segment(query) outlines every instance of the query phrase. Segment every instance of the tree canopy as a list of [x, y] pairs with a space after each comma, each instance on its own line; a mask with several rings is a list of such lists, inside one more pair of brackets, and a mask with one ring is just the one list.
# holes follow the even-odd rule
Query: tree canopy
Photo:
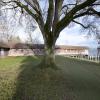
[[[56, 34], [52, 34], [55, 35], [57, 37], [62, 30], [66, 27], [72, 22], [80, 25], [85, 28], [89, 28], [91, 26], [90, 23], [87, 25], [86, 25], [82, 23], [77, 21], [78, 18], [83, 17], [87, 17], [88, 20], [88, 17], [95, 16], [96, 20], [100, 15], [100, 11], [99, 7], [100, 5], [100, 1], [98, 0], [2, 0], [2, 5], [6, 5], [11, 6], [8, 8], [12, 9], [11, 8], [15, 9], [20, 8], [21, 13], [23, 13], [25, 12], [34, 18], [35, 20], [38, 24], [43, 34], [44, 35], [50, 32], [51, 31]], [[42, 31], [47, 31], [46, 33]]]

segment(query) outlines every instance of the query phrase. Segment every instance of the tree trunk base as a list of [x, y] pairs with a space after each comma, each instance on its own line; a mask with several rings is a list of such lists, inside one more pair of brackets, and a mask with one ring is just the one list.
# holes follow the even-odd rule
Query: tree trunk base
[[51, 69], [58, 70], [59, 69], [55, 62], [50, 60], [49, 58], [49, 60], [45, 59], [43, 59], [38, 66], [42, 69], [49, 68], [53, 68]]
[[46, 45], [45, 46], [45, 53], [43, 59], [39, 65], [39, 67], [44, 68], [51, 68], [57, 70], [58, 68], [58, 67], [55, 62], [55, 55], [54, 51], [55, 49], [53, 45], [51, 46], [48, 45], [50, 44]]

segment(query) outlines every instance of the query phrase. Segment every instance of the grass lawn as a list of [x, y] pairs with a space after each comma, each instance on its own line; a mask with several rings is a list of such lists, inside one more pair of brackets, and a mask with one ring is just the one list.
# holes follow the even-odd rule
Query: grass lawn
[[57, 57], [56, 60], [57, 63], [59, 67], [59, 70], [55, 70], [50, 68], [45, 69], [41, 69], [35, 66], [40, 62], [40, 57], [10, 57], [6, 58], [0, 59], [0, 100], [100, 100], [100, 64], [96, 64], [91, 62], [81, 61], [78, 60], [61, 57]]

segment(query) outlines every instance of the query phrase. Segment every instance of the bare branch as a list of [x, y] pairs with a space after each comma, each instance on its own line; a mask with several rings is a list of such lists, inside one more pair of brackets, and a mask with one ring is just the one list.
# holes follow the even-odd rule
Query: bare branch
[[47, 18], [45, 26], [45, 30], [48, 32], [52, 31], [51, 30], [52, 23], [54, 11], [54, 3], [53, 5], [54, 1], [55, 0], [49, 0], [49, 5]]
[[74, 8], [73, 6], [73, 9], [67, 13], [65, 17], [60, 21], [58, 23], [56, 27], [56, 32], [58, 33], [64, 29], [68, 24], [69, 26], [69, 23], [73, 20], [73, 16], [79, 11], [82, 9], [83, 9], [88, 6], [89, 6], [95, 2], [97, 0], [86, 0], [86, 1], [80, 4], [75, 6]]
[[[37, 7], [35, 6], [35, 4], [32, 4], [30, 1], [30, 0], [24, 0], [27, 3], [27, 5], [30, 5], [30, 7], [32, 7], [34, 11], [35, 10], [38, 15], [40, 12], [39, 12], [39, 9], [37, 9]], [[32, 1], [32, 0], [31, 0]]]
[[74, 20], [71, 21], [73, 22], [80, 25], [84, 28], [89, 28], [89, 26], [86, 26], [79, 22]]
[[96, 11], [95, 9], [91, 8], [90, 10], [95, 14], [99, 16], [100, 16], [100, 12]]
[[60, 17], [60, 13], [62, 8], [62, 5], [64, 0], [55, 0], [55, 11], [53, 24], [53, 31], [55, 31], [55, 27], [58, 22]]

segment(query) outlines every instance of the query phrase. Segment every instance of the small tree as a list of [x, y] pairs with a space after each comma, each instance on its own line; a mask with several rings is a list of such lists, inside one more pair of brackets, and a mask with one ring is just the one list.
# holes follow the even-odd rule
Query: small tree
[[100, 16], [100, 12], [98, 12], [98, 9], [100, 5], [100, 0], [7, 0], [2, 0], [3, 3], [9, 6], [11, 6], [11, 4], [14, 9], [19, 8], [20, 8], [21, 12], [21, 13], [25, 12], [32, 17], [33, 21], [34, 19], [36, 23], [37, 23], [39, 27], [44, 40], [45, 52], [44, 58], [43, 62], [44, 66], [55, 66], [55, 57], [54, 53], [55, 45], [56, 41], [59, 36], [60, 32], [65, 28], [69, 26], [70, 22], [71, 24], [72, 22], [80, 25], [86, 29], [89, 28], [91, 28], [92, 24], [92, 23], [84, 24], [85, 23], [78, 22], [81, 21], [77, 19], [82, 18], [83, 18], [87, 19], [92, 16], [93, 16], [97, 19], [99, 18], [96, 16]]

